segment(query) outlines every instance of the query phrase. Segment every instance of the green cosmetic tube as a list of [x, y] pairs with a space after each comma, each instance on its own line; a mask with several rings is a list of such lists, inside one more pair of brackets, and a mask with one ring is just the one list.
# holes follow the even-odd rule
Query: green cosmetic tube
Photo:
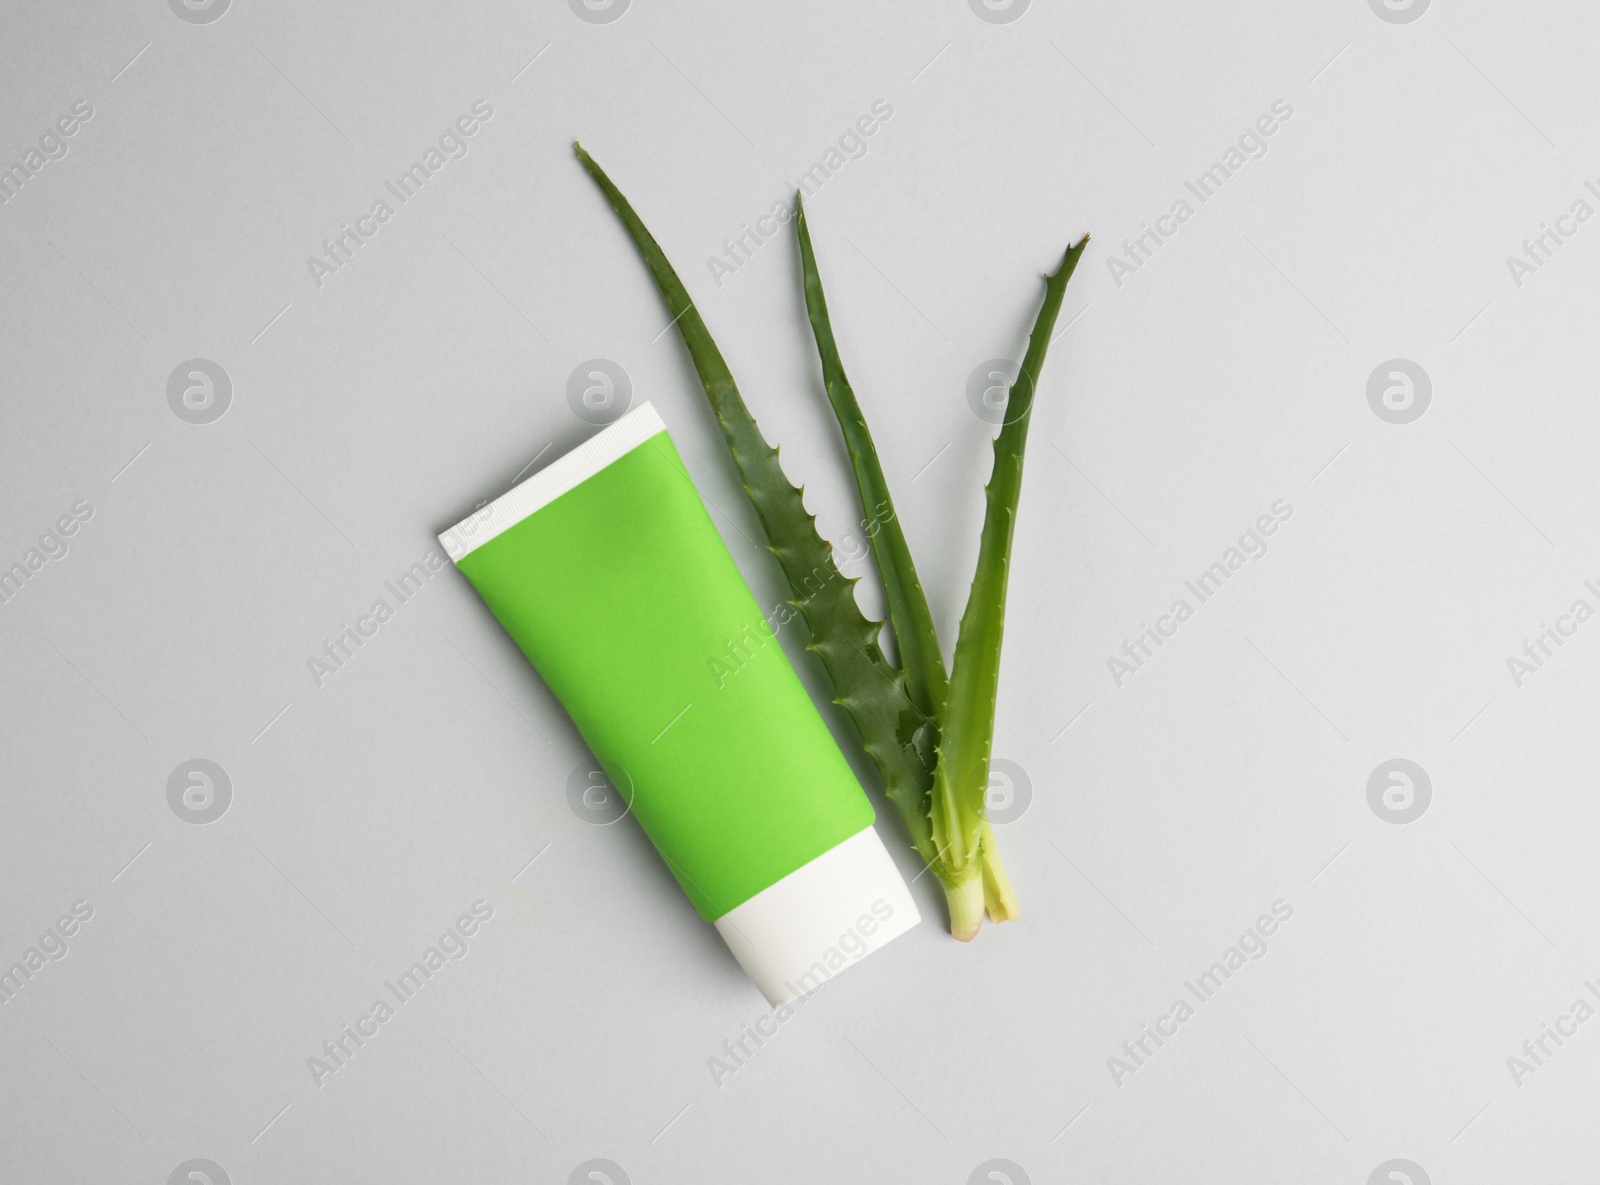
[[575, 720], [581, 734], [702, 917], [713, 923], [749, 976], [773, 1005], [794, 1001], [921, 920], [904, 880], [874, 830], [871, 805], [724, 545], [657, 413], [646, 402], [440, 536], [440, 543]]

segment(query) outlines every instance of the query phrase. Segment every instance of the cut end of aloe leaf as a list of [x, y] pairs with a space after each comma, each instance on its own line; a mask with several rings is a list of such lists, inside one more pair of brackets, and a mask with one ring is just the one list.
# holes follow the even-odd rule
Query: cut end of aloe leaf
[[945, 891], [951, 922], [951, 935], [964, 942], [974, 939], [981, 928], [985, 913], [985, 896], [984, 879], [975, 867], [965, 879], [953, 883], [941, 881]]

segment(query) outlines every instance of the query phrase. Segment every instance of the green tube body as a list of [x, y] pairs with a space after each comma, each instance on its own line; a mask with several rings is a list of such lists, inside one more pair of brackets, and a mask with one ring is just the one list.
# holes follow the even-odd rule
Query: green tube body
[[[871, 830], [875, 812], [716, 530], [665, 428], [647, 403], [439, 538], [455, 562], [571, 715], [583, 737], [702, 917], [716, 923], [842, 844]], [[915, 911], [896, 873], [885, 905], [915, 920]]]

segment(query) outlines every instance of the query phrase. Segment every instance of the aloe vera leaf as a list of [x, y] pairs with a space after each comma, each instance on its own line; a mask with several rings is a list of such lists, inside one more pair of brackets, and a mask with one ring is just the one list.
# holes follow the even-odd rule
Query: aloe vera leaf
[[930, 747], [937, 747], [938, 716], [942, 711], [949, 681], [929, 606], [908, 547], [866, 420], [846, 375], [835, 340], [800, 193], [796, 193], [796, 217], [807, 311], [818, 349], [826, 392], [838, 420], [852, 465], [877, 567], [884, 585], [891, 623], [911, 698], [928, 718]]
[[574, 151], [627, 230], [674, 317], [749, 497], [810, 633], [809, 649], [817, 653], [839, 703], [855, 723], [865, 750], [883, 779], [886, 794], [897, 808], [918, 851], [931, 863], [938, 854], [932, 842], [929, 803], [932, 776], [914, 746], [923, 719], [908, 695], [904, 674], [887, 661], [877, 641], [882, 623], [866, 619], [853, 596], [855, 580], [844, 578], [835, 565], [830, 545], [817, 534], [814, 517], [804, 507], [802, 491], [791, 484], [781, 468], [778, 451], [767, 442], [745, 404], [724, 359], [672, 265], [632, 207], [592, 157], [574, 141]]
[[[1087, 236], [1067, 249], [1058, 270], [1046, 277], [1045, 293], [1019, 373], [1008, 394], [1005, 421], [994, 442], [993, 470], [985, 490], [986, 506], [976, 570], [960, 625], [942, 726], [932, 805], [933, 840], [942, 855], [934, 870], [948, 883], [961, 885], [981, 876], [983, 825], [1013, 531], [1020, 494], [1025, 446], [1035, 390], [1068, 282], [1088, 242]], [[952, 918], [956, 937], [970, 937], [977, 927], [974, 921], [965, 934]]]

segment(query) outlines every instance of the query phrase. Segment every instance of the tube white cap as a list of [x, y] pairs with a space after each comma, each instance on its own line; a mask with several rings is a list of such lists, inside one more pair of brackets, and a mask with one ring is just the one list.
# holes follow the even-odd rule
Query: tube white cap
[[874, 829], [870, 826], [792, 872], [717, 920], [714, 924], [745, 971], [774, 1007], [808, 995], [825, 981], [917, 925], [921, 918], [904, 880]]

